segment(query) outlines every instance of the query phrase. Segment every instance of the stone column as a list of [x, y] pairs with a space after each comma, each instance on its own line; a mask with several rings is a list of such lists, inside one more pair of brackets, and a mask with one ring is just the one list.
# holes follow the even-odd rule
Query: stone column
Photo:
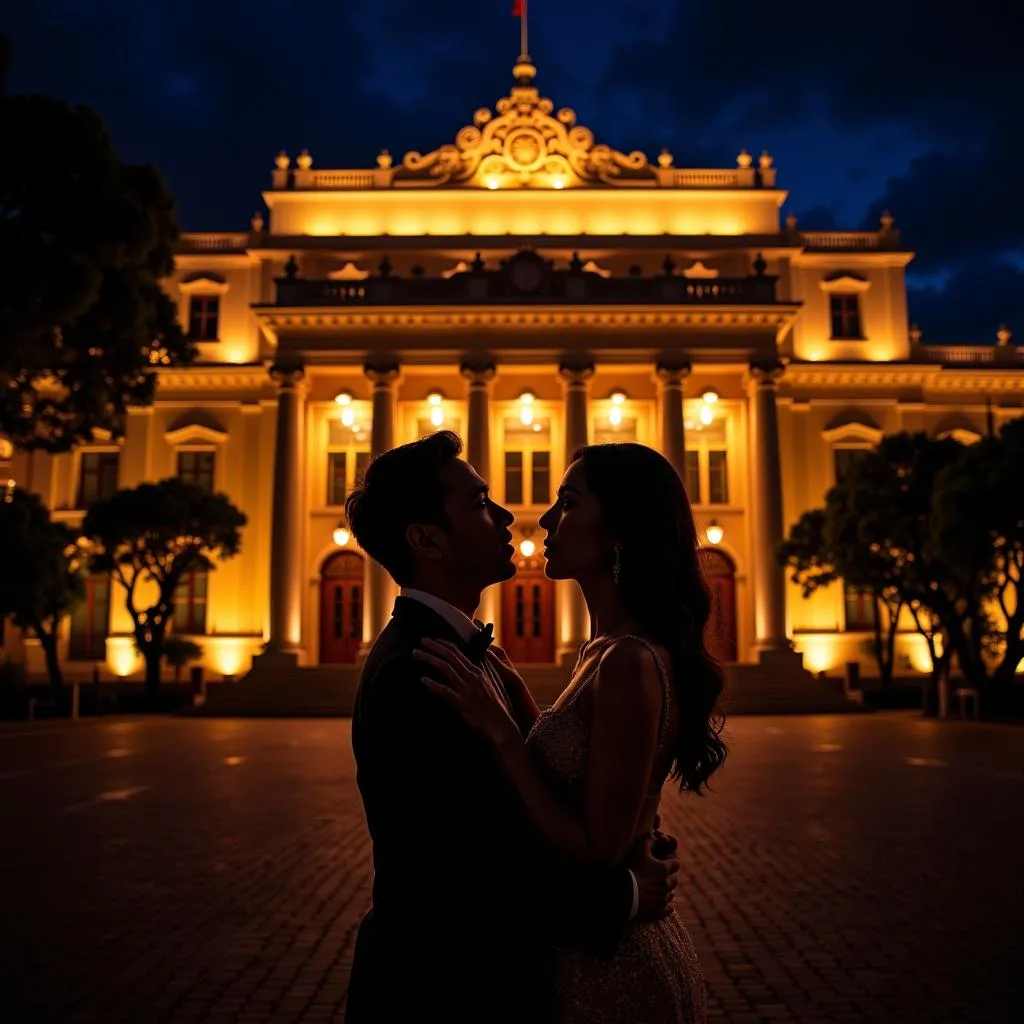
[[569, 466], [572, 456], [576, 449], [589, 443], [588, 404], [588, 396], [590, 381], [594, 373], [593, 364], [573, 365], [562, 364], [558, 370], [565, 387], [565, 468]]
[[[563, 365], [558, 369], [565, 388], [565, 469], [569, 468], [575, 450], [589, 443], [588, 391], [594, 372], [593, 364]], [[571, 662], [575, 661], [582, 643], [590, 636], [590, 624], [585, 602], [579, 587], [573, 580], [559, 582], [561, 636], [558, 651], [558, 657]]]
[[[372, 401], [371, 459], [395, 446], [397, 403], [395, 385], [399, 378], [399, 369], [396, 365], [378, 366], [370, 365], [365, 368], [366, 375], [373, 384]], [[394, 602], [395, 588], [390, 576], [384, 568], [367, 556], [365, 581], [366, 593], [364, 620], [364, 650], [368, 649], [388, 622]]]
[[752, 484], [752, 509], [755, 618], [755, 654], [789, 650], [786, 633], [784, 569], [777, 563], [776, 554], [783, 537], [781, 474], [776, 393], [784, 368], [780, 363], [751, 365], [751, 435], [750, 452]]
[[489, 404], [491, 383], [496, 375], [494, 364], [478, 365], [464, 363], [461, 367], [462, 376], [468, 381], [468, 426], [466, 444], [466, 454], [467, 460], [484, 480], [490, 482], [490, 411]]
[[302, 632], [304, 522], [305, 395], [304, 370], [300, 365], [275, 364], [269, 373], [278, 386], [277, 414], [272, 505], [270, 569], [270, 628], [267, 652], [298, 654], [301, 649]]
[[691, 371], [691, 367], [689, 363], [673, 364], [662, 364], [657, 365], [656, 372], [661, 385], [661, 435], [662, 453], [673, 465], [685, 486], [686, 480], [684, 414], [683, 409], [684, 384]]

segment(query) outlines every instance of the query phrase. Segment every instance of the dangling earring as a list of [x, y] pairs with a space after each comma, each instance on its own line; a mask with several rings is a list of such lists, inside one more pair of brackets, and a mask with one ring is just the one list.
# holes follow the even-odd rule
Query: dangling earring
[[621, 572], [621, 558], [622, 546], [620, 543], [616, 543], [614, 547], [613, 580], [615, 586], [619, 584]]

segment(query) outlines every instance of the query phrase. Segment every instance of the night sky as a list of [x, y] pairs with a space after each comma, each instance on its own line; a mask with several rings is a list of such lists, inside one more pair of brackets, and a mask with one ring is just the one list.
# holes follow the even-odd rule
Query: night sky
[[[880, 210], [889, 208], [917, 257], [911, 265], [911, 312], [929, 343], [992, 341], [1001, 321], [1024, 343], [1024, 189], [1016, 180], [1024, 166], [1024, 62], [1009, 0], [979, 0], [955, 8], [921, 0], [865, 0], [851, 5], [799, 0], [778, 4], [755, 0], [531, 0], [531, 47], [541, 93], [572, 109], [602, 142], [654, 156], [667, 145], [679, 167], [733, 167], [740, 148], [771, 151], [801, 228], [876, 228]], [[43, 92], [92, 106], [104, 117], [125, 159], [160, 166], [177, 198], [186, 230], [245, 230], [281, 147], [294, 157], [307, 147], [319, 168], [370, 167], [384, 146], [396, 156], [450, 142], [475, 111], [508, 92], [520, 34], [508, 0], [95, 0], [12, 0], [0, 28], [13, 37], [12, 90]]]

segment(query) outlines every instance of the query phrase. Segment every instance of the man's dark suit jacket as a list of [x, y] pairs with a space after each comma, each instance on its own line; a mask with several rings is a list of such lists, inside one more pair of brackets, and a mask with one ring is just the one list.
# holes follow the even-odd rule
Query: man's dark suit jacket
[[430, 692], [421, 681], [426, 666], [411, 655], [424, 636], [451, 640], [465, 651], [465, 645], [447, 620], [415, 599], [399, 597], [389, 623], [371, 650], [362, 672], [352, 724], [358, 783], [373, 844], [373, 905], [359, 929], [348, 999], [347, 1024], [427, 1019], [451, 1022], [543, 1022], [552, 1018], [551, 994], [545, 963], [548, 944], [554, 943], [612, 953], [628, 921], [633, 887], [626, 870], [588, 868], [560, 861], [542, 842], [500, 774], [492, 751], [441, 697]]

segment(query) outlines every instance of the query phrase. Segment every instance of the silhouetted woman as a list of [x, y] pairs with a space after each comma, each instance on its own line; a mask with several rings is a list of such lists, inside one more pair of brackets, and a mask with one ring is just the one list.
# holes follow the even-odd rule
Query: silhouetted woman
[[[682, 481], [669, 462], [651, 448], [629, 443], [587, 446], [577, 452], [562, 481], [555, 505], [544, 514], [546, 574], [551, 579], [574, 579], [581, 587], [592, 622], [591, 639], [583, 645], [569, 685], [552, 707], [542, 713], [502, 651], [503, 681], [514, 703], [515, 723], [483, 683], [479, 671], [456, 651], [431, 642], [423, 658], [444, 672], [451, 687], [431, 682], [493, 746], [496, 755], [539, 833], [566, 858], [599, 864], [619, 865], [635, 842], [650, 841], [664, 783], [671, 776], [685, 792], [699, 793], [726, 758], [717, 703], [723, 676], [702, 640], [712, 604], [701, 569], [696, 527]], [[705, 1020], [705, 984], [690, 937], [672, 906], [659, 922], [631, 924], [613, 957], [603, 958], [572, 950], [555, 950], [553, 960], [560, 1021], [566, 1024], [634, 1024], [641, 1021], [684, 1024]]]

